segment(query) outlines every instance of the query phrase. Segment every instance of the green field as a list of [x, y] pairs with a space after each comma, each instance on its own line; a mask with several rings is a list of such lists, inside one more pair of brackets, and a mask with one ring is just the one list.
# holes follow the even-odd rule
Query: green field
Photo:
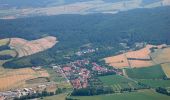
[[37, 99], [40, 100], [65, 100], [65, 99], [67, 95], [68, 94], [58, 94], [60, 95], [56, 95], [47, 97], [43, 97], [42, 99]]
[[170, 80], [157, 80], [149, 79], [146, 79], [142, 80], [137, 80], [140, 82], [149, 86], [153, 88], [162, 87], [170, 87]]
[[160, 65], [156, 65], [154, 66], [142, 68], [127, 69], [126, 70], [127, 75], [132, 78], [139, 79], [163, 79], [161, 78], [165, 77], [165, 75]]
[[47, 70], [50, 75], [50, 80], [57, 82], [61, 82], [65, 81], [65, 78], [58, 74], [51, 68], [45, 67], [46, 71]]
[[151, 90], [143, 90], [145, 91], [135, 92], [128, 93], [116, 94], [105, 95], [93, 96], [87, 96], [75, 97], [71, 97], [79, 100], [170, 100], [170, 96], [168, 96], [161, 94], [155, 92]]
[[138, 86], [137, 83], [126, 78], [122, 76], [118, 75], [110, 75], [108, 76], [103, 76], [98, 78], [102, 81], [102, 82], [104, 85], [105, 86], [110, 86], [114, 89], [112, 90], [119, 90], [125, 88], [140, 88], [139, 84]]

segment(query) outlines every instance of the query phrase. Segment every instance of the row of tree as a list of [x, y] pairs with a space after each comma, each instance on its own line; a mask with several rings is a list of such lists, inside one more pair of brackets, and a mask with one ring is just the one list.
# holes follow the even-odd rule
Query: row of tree
[[157, 89], [156, 87], [156, 92], [170, 96], [170, 91], [168, 91], [168, 89], [162, 87], [158, 87]]

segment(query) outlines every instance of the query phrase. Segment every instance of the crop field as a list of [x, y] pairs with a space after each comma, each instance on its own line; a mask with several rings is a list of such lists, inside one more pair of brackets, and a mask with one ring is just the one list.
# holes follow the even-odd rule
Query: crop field
[[105, 58], [106, 63], [107, 63], [111, 66], [118, 68], [130, 67], [129, 66], [129, 64], [127, 59], [125, 55], [124, 54], [120, 54], [122, 55], [119, 55], [111, 57]]
[[44, 77], [38, 77], [40, 78], [29, 79], [31, 80], [26, 80], [26, 84], [34, 84], [38, 83], [49, 82], [49, 79]]
[[153, 58], [153, 62], [157, 64], [167, 63], [170, 62], [170, 47], [163, 49], [157, 51], [153, 53], [151, 53], [151, 57]]
[[161, 64], [163, 70], [167, 78], [170, 78], [170, 63], [164, 63], [166, 64]]
[[141, 68], [127, 69], [126, 68], [126, 72], [128, 76], [129, 77], [137, 79], [162, 79], [165, 75], [163, 71], [161, 66], [160, 65], [156, 65], [154, 66], [147, 67]]
[[49, 77], [48, 73], [44, 70], [40, 71], [36, 71], [30, 68], [23, 68], [21, 69], [4, 69], [4, 72], [0, 74], [0, 91], [6, 91], [4, 90], [14, 89], [20, 87], [20, 88], [25, 86], [28, 85], [24, 82], [28, 80], [37, 78], [42, 77]]
[[[136, 68], [147, 67], [152, 66], [156, 64], [161, 64], [161, 63], [170, 61], [170, 55], [167, 53], [170, 52], [170, 48], [162, 49], [163, 47], [167, 47], [167, 45], [163, 44], [161, 45], [156, 46], [154, 45], [147, 45], [143, 48], [135, 51], [131, 51], [118, 55], [110, 57], [105, 58], [106, 63], [107, 63], [112, 66], [116, 68], [125, 68], [129, 67], [132, 68]], [[157, 48], [158, 50], [152, 53], [151, 49], [153, 48]], [[162, 53], [156, 53], [161, 50]], [[153, 58], [155, 59], [150, 59]]]
[[65, 99], [67, 96], [67, 94], [58, 94], [60, 95], [56, 95], [47, 97], [43, 97], [43, 99], [37, 99], [40, 100], [65, 100]]
[[61, 76], [61, 74], [55, 72], [53, 69], [47, 67], [45, 68], [50, 75], [50, 80], [54, 81], [55, 82], [62, 82], [67, 80], [65, 78]]
[[12, 50], [2, 50], [4, 51], [0, 51], [0, 55], [10, 55], [14, 57], [18, 56], [17, 55], [16, 51]]
[[144, 91], [134, 92], [129, 93], [115, 94], [102, 95], [94, 96], [83, 96], [77, 97], [79, 96], [75, 97], [77, 96], [72, 97], [72, 98], [80, 100], [169, 100], [170, 98], [170, 96], [165, 95], [154, 92], [156, 91], [148, 90], [142, 90]]
[[10, 41], [10, 39], [8, 38], [6, 39], [0, 39], [0, 46], [7, 45]]
[[112, 90], [121, 90], [123, 88], [140, 88], [140, 87], [137, 83], [126, 78], [122, 76], [116, 75], [110, 75], [108, 76], [102, 76], [98, 78], [103, 82], [103, 84], [106, 86], [110, 86], [114, 89]]
[[45, 70], [49, 73], [50, 77], [49, 76], [50, 81], [56, 82], [58, 87], [63, 88], [72, 89], [72, 84], [71, 86], [70, 82], [65, 82], [68, 81], [64, 78], [66, 77], [63, 77], [60, 73], [56, 73], [55, 70], [52, 69], [47, 67], [44, 67]]
[[139, 80], [136, 81], [138, 81], [149, 86], [153, 88], [162, 87], [170, 87], [170, 80], [165, 80], [157, 79], [159, 80], [149, 79], [143, 79]]
[[49, 37], [45, 37], [40, 39], [29, 41], [19, 38], [11, 38], [10, 45], [9, 43], [10, 48], [11, 48], [17, 51], [18, 55], [18, 57], [21, 57], [30, 55], [43, 51], [52, 47], [57, 43], [56, 38], [57, 37], [47, 36]]

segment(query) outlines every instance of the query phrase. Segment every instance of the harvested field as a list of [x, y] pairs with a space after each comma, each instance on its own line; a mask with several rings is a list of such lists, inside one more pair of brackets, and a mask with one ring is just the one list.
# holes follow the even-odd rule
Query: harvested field
[[[151, 45], [145, 45], [147, 46], [139, 50], [126, 52], [126, 53], [118, 55], [111, 57], [109, 57], [105, 58], [106, 63], [107, 63], [112, 66], [116, 68], [123, 68], [127, 67], [136, 68], [152, 66], [156, 64], [159, 64], [165, 62], [169, 62], [170, 60], [170, 54], [167, 53], [170, 52], [170, 48], [164, 48], [163, 50], [163, 47], [167, 47], [168, 46], [164, 44], [162, 45], [157, 45], [159, 46]], [[161, 54], [156, 52], [160, 52], [161, 49]], [[155, 48], [152, 52], [151, 48], [152, 49]]]
[[163, 70], [167, 78], [170, 78], [170, 63], [164, 63], [166, 64], [161, 64]]
[[151, 47], [152, 49], [153, 45], [148, 45], [144, 48], [136, 51], [127, 52], [126, 55], [128, 58], [139, 58], [144, 59], [148, 59], [151, 57], [149, 55], [151, 51], [150, 50]]
[[0, 46], [7, 45], [10, 41], [10, 39], [8, 38], [6, 39], [0, 39]]
[[129, 61], [131, 68], [137, 68], [144, 67], [153, 66], [155, 64], [151, 61], [147, 61], [137, 60], [129, 60]]
[[18, 53], [18, 57], [21, 57], [30, 55], [46, 50], [54, 46], [57, 42], [56, 39], [57, 41], [56, 37], [48, 36], [49, 37], [45, 37], [40, 39], [29, 41], [19, 38], [11, 38], [10, 45], [9, 43], [10, 48], [16, 50]]
[[110, 65], [117, 68], [122, 68], [130, 66], [129, 65], [128, 61], [125, 55], [123, 54], [115, 56], [112, 57], [109, 57], [105, 59], [107, 64], [108, 62], [109, 64]]
[[26, 84], [34, 84], [47, 82], [49, 81], [49, 79], [44, 77], [38, 77], [40, 78], [29, 79], [31, 80], [26, 80]]
[[36, 71], [30, 68], [24, 68], [20, 69], [7, 70], [2, 74], [0, 76], [0, 91], [6, 91], [6, 90], [18, 88], [18, 87], [21, 88], [25, 86], [26, 86], [26, 83], [24, 83], [28, 80], [29, 80], [41, 77], [49, 77], [49, 75], [47, 76], [48, 73], [44, 70], [40, 71], [41, 72], [37, 71]]
[[151, 53], [151, 57], [153, 58], [154, 63], [159, 64], [163, 63], [167, 63], [170, 62], [170, 47], [168, 48], [167, 48], [157, 51], [153, 53]]

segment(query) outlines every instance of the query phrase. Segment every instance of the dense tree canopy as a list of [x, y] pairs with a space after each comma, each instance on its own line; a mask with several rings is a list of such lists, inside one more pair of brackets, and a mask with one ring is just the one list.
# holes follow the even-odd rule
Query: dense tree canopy
[[[138, 9], [120, 13], [116, 14], [99, 14], [77, 15], [68, 15], [48, 16], [44, 16], [28, 18], [17, 19], [11, 20], [0, 20], [0, 38], [18, 37], [31, 40], [43, 37], [49, 35], [56, 36], [60, 42], [54, 47], [44, 52], [39, 53], [31, 56], [20, 59], [15, 60], [7, 64], [8, 65], [12, 64], [18, 66], [18, 63], [24, 62], [24, 66], [21, 67], [29, 66], [31, 65], [31, 61], [37, 64], [37, 62], [31, 60], [36, 59], [42, 60], [46, 64], [53, 62], [58, 62], [66, 60], [60, 56], [62, 55], [66, 55], [68, 51], [72, 51], [76, 50], [81, 46], [85, 44], [90, 43], [94, 46], [99, 47], [97, 46], [104, 47], [113, 47], [117, 48], [119, 43], [126, 39], [128, 43], [132, 44], [136, 42], [145, 42], [155, 44], [160, 44], [165, 43], [170, 44], [170, 39], [169, 41], [170, 35], [170, 7], [159, 7], [161, 8], [149, 9]], [[113, 50], [111, 51], [107, 50], [105, 51], [101, 51], [95, 54], [103, 57], [117, 52]]]

